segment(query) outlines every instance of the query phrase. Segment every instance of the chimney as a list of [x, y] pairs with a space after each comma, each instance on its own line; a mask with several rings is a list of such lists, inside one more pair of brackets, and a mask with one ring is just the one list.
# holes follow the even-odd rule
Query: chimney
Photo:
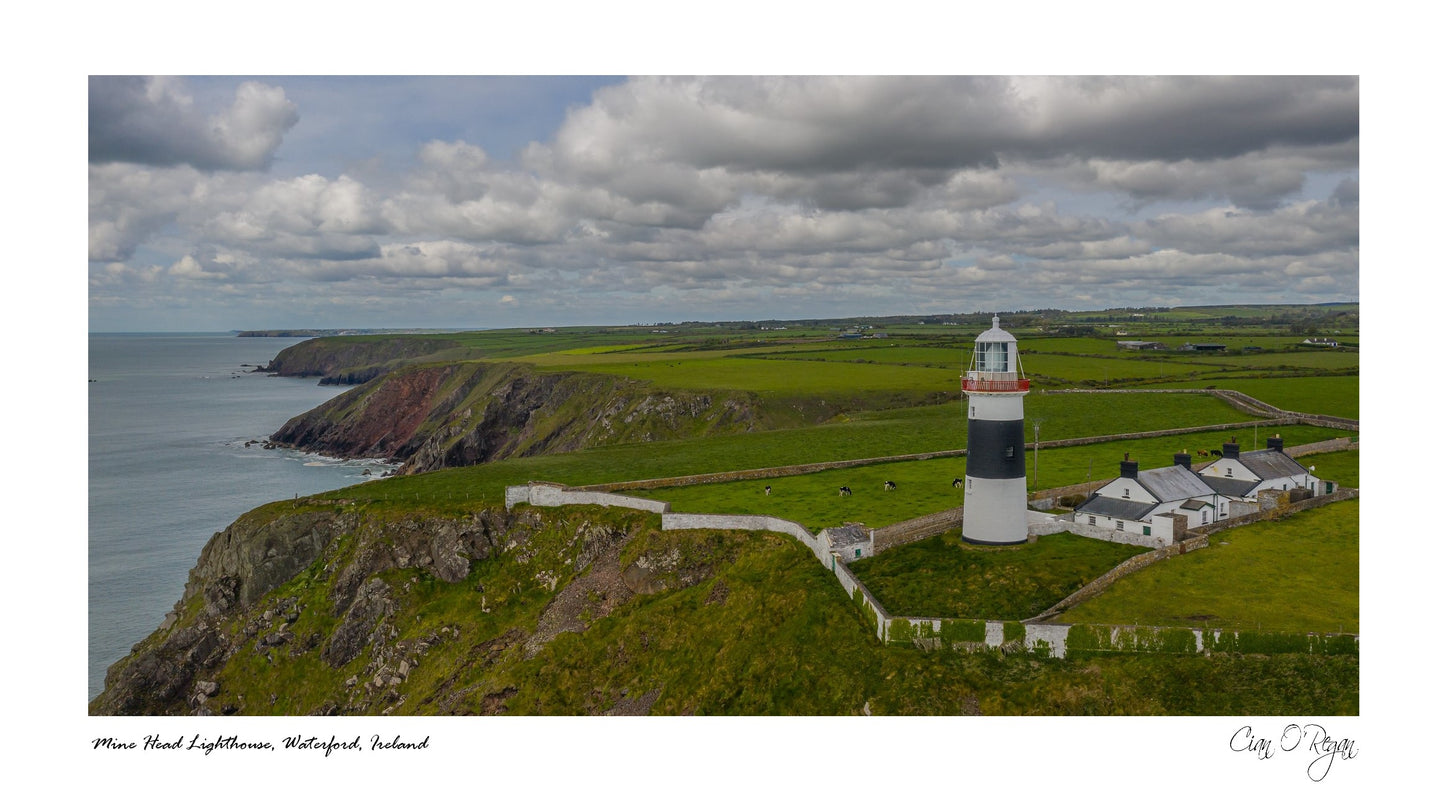
[[1124, 459], [1120, 464], [1120, 476], [1126, 478], [1137, 479], [1138, 473], [1138, 461], [1129, 461], [1129, 454], [1125, 453]]
[[1222, 457], [1236, 459], [1239, 457], [1239, 446], [1232, 436], [1232, 441], [1222, 445]]
[[1192, 456], [1186, 450], [1182, 450], [1174, 455], [1174, 461], [1175, 465], [1181, 466], [1187, 469], [1192, 469]]
[[1282, 439], [1277, 433], [1275, 436], [1267, 438], [1266, 443], [1267, 449], [1282, 452], [1284, 451], [1284, 444]]

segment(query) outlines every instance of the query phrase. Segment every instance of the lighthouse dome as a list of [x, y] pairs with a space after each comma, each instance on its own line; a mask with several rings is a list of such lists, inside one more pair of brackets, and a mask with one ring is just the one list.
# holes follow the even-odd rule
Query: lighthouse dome
[[993, 342], [1000, 342], [1017, 343], [1016, 337], [1000, 327], [999, 317], [995, 315], [992, 320], [992, 327], [986, 330], [977, 337], [976, 342], [980, 343]]

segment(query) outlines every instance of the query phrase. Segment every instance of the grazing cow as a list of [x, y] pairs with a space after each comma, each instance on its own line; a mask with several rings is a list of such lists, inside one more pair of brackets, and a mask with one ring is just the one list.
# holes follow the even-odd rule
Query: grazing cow
[[963, 487], [964, 481], [960, 478], [954, 478], [951, 485], [955, 488], [959, 488]]
[[851, 489], [846, 486], [841, 486], [839, 489], [839, 496], [851, 496]]
[[1209, 457], [1210, 453], [1206, 450], [1198, 450], [1196, 454], [1200, 457]]
[[893, 481], [885, 481], [884, 486], [884, 490], [893, 490], [897, 487]]
[[765, 486], [765, 495], [766, 495], [770, 496], [771, 492], [771, 487], [772, 486], [769, 485]]
[[1218, 450], [1210, 450], [1209, 452], [1211, 457], [1222, 457], [1222, 451]]

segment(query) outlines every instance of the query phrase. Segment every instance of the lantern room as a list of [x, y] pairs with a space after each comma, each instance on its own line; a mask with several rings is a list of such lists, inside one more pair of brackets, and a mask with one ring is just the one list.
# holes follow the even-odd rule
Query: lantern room
[[980, 334], [976, 340], [972, 364], [963, 382], [963, 390], [967, 392], [1028, 392], [1030, 382], [1023, 377], [1019, 364], [1016, 338], [1008, 332], [1000, 328], [998, 317], [994, 315], [991, 328]]

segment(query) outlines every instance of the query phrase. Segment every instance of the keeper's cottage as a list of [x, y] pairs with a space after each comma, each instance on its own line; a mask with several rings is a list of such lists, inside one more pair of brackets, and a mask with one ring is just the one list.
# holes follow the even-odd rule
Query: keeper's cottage
[[1073, 511], [1074, 525], [1156, 538], [1156, 542], [1166, 545], [1183, 539], [1184, 531], [1258, 510], [1263, 496], [1300, 490], [1313, 497], [1322, 482], [1285, 452], [1283, 440], [1277, 436], [1266, 439], [1266, 449], [1241, 453], [1237, 441], [1222, 444], [1222, 449], [1211, 454], [1217, 459], [1194, 471], [1190, 453], [1177, 453], [1170, 467], [1140, 471], [1137, 461], [1130, 461], [1127, 454], [1120, 464], [1120, 476], [1101, 487]]

